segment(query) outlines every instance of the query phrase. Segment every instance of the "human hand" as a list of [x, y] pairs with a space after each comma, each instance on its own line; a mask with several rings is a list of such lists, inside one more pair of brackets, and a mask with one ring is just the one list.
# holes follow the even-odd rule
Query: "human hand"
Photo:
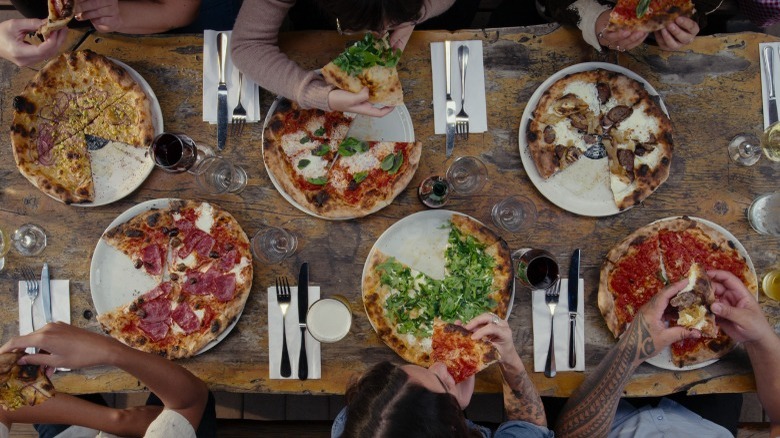
[[669, 24], [664, 28], [655, 32], [655, 38], [660, 48], [664, 50], [678, 50], [684, 46], [691, 43], [700, 30], [698, 23], [690, 18], [681, 16], [676, 18], [674, 22]]
[[693, 339], [701, 337], [701, 331], [680, 326], [668, 326], [667, 322], [664, 318], [665, 311], [669, 305], [669, 301], [681, 290], [687, 286], [688, 282], [687, 278], [679, 281], [659, 292], [648, 302], [640, 308], [639, 313], [635, 316], [633, 324], [637, 322], [640, 318], [644, 321], [645, 327], [653, 341], [653, 352], [643, 359], [650, 358], [675, 342], [686, 339]]
[[95, 28], [100, 32], [113, 32], [121, 29], [123, 22], [120, 12], [118, 0], [81, 0], [76, 2], [75, 11], [75, 18], [80, 21], [90, 20]]
[[728, 271], [708, 271], [718, 300], [711, 305], [711, 310], [718, 317], [717, 324], [735, 341], [748, 343], [758, 341], [767, 336], [774, 336], [774, 331], [768, 322], [758, 302], [753, 295], [738, 278]]
[[331, 90], [328, 96], [328, 102], [331, 110], [345, 112], [352, 112], [374, 117], [383, 117], [392, 111], [395, 107], [375, 107], [373, 103], [368, 102], [369, 94], [369, 88], [365, 87], [358, 93], [353, 93], [345, 90], [337, 89]]
[[41, 26], [46, 23], [45, 19], [10, 19], [0, 23], [0, 56], [13, 62], [19, 66], [25, 66], [39, 62], [55, 55], [67, 36], [67, 29], [60, 29], [51, 33], [44, 43], [34, 45], [26, 42], [25, 38], [29, 33], [34, 32]]
[[397, 49], [404, 50], [407, 43], [414, 29], [414, 25], [412, 24], [399, 27], [391, 31], [389, 38], [389, 42], [392, 48]]
[[516, 350], [512, 336], [512, 332], [508, 322], [491, 313], [484, 313], [469, 321], [465, 328], [473, 332], [471, 339], [486, 339], [493, 343], [501, 356], [500, 362], [506, 362], [515, 358], [518, 354]]
[[596, 21], [597, 39], [600, 44], [612, 50], [622, 51], [630, 50], [639, 45], [648, 37], [648, 32], [625, 30], [611, 31], [607, 31], [606, 28], [609, 21], [609, 17], [611, 10], [606, 10], [600, 14]]

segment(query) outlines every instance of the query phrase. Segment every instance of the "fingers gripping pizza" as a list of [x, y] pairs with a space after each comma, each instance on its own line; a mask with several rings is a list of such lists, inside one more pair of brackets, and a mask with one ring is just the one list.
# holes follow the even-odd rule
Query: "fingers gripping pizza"
[[688, 284], [670, 301], [670, 305], [676, 309], [678, 316], [676, 320], [677, 325], [699, 330], [704, 337], [714, 338], [719, 333], [715, 315], [711, 311], [710, 307], [716, 300], [713, 286], [705, 271], [699, 264], [694, 262], [690, 268], [688, 276]]
[[681, 16], [690, 17], [696, 12], [692, 0], [619, 0], [611, 12], [606, 30], [611, 31], [627, 30], [645, 32], [653, 32], [664, 28], [674, 22], [676, 18]]
[[45, 373], [44, 367], [36, 365], [17, 365], [18, 360], [26, 353], [22, 352], [0, 353], [0, 406], [5, 410], [12, 411], [24, 406], [35, 406], [51, 398], [55, 393], [54, 387]]
[[433, 325], [432, 346], [432, 362], [441, 362], [445, 364], [449, 373], [457, 383], [461, 382], [486, 368], [500, 359], [500, 354], [493, 344], [483, 339], [475, 340], [471, 338], [472, 332], [459, 325], [444, 322], [440, 319], [436, 318]]
[[35, 35], [42, 41], [48, 38], [51, 33], [59, 29], [66, 27], [74, 16], [75, 10], [75, 0], [48, 0], [48, 15], [47, 22], [39, 28]]

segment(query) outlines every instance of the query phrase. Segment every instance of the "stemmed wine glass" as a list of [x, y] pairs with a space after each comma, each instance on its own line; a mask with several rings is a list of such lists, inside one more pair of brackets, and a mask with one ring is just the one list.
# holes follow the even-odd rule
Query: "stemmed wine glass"
[[775, 122], [764, 131], [760, 139], [755, 135], [750, 133], [742, 133], [735, 136], [730, 142], [728, 146], [728, 153], [732, 160], [741, 165], [748, 166], [752, 166], [758, 162], [762, 153], [769, 159], [773, 161], [780, 162], [780, 122]]
[[297, 238], [295, 234], [281, 227], [266, 226], [257, 231], [251, 240], [251, 244], [250, 248], [253, 254], [265, 264], [274, 264], [279, 263], [293, 254], [297, 248]]
[[45, 231], [40, 226], [27, 222], [11, 233], [0, 227], [0, 270], [4, 269], [5, 261], [5, 257], [12, 246], [16, 249], [19, 254], [23, 256], [34, 256], [39, 254], [44, 250], [47, 245], [47, 237]]
[[463, 156], [456, 159], [449, 167], [446, 173], [446, 181], [453, 190], [459, 194], [468, 195], [476, 193], [483, 188], [487, 180], [487, 170], [485, 165], [479, 158], [472, 156]]
[[184, 134], [178, 133], [162, 133], [155, 137], [150, 146], [150, 153], [156, 165], [163, 170], [170, 173], [175, 173], [188, 172], [193, 173], [193, 169], [204, 159], [215, 155], [214, 151], [210, 148], [206, 146], [196, 144], [193, 139]]
[[534, 203], [528, 198], [521, 196], [510, 196], [500, 201], [494, 205], [491, 211], [491, 217], [495, 225], [509, 232], [516, 232], [525, 226], [528, 227], [534, 224], [537, 218], [537, 212]]
[[236, 194], [242, 191], [247, 185], [247, 175], [245, 170], [241, 167], [222, 157], [207, 157], [200, 162], [193, 170], [198, 185], [203, 191], [214, 195], [228, 193], [232, 193]]

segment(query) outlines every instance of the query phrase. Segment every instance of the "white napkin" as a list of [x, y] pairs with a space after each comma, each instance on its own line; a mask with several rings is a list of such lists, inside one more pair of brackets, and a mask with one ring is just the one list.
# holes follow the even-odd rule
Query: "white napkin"
[[769, 127], [769, 89], [767, 64], [764, 59], [764, 47], [771, 47], [773, 51], [773, 67], [775, 90], [775, 106], [780, 102], [780, 75], [780, 43], [759, 43], [759, 57], [761, 68], [762, 103], [764, 122], [764, 128]]
[[[42, 327], [46, 324], [44, 315], [42, 294], [39, 292], [38, 296], [35, 301], [33, 310], [35, 322], [35, 326], [33, 329], [30, 317], [30, 301], [27, 295], [27, 287], [25, 281], [18, 281], [19, 323], [19, 329], [20, 335], [28, 334], [34, 330]], [[70, 324], [71, 320], [69, 289], [69, 280], [58, 280], [50, 279], [51, 295], [52, 317], [54, 321], [60, 321]]]
[[[281, 362], [282, 344], [282, 314], [276, 298], [276, 287], [268, 287], [268, 326], [269, 348], [269, 373], [271, 379], [298, 379], [298, 362], [300, 351], [301, 331], [299, 327], [297, 290], [297, 286], [290, 286], [292, 298], [285, 317], [287, 346], [292, 372], [290, 377], [282, 377], [279, 370]], [[321, 353], [320, 344], [306, 331], [306, 349], [308, 364], [308, 379], [321, 379]], [[316, 286], [309, 286], [308, 290], [309, 296], [309, 306], [320, 298], [320, 288]]]
[[[465, 110], [469, 117], [469, 133], [487, 132], [486, 104], [482, 41], [477, 40], [469, 41], [451, 41], [451, 96], [456, 103], [456, 113], [460, 111], [461, 87], [461, 79], [457, 53], [460, 46], [466, 44], [469, 48], [469, 58], [466, 71], [466, 89]], [[434, 114], [434, 125], [436, 134], [445, 134], [446, 128], [446, 115], [445, 111], [446, 91], [446, 83], [444, 47], [444, 42], [432, 42], [431, 47], [431, 56]]]
[[[576, 354], [576, 367], [571, 369], [568, 365], [569, 359], [569, 344], [570, 328], [568, 304], [568, 279], [561, 279], [561, 291], [558, 304], [555, 310], [555, 347], [556, 367], [557, 371], [584, 371], [585, 360], [584, 337], [584, 279], [579, 279], [578, 300], [578, 312], [576, 322], [575, 344]], [[533, 321], [534, 349], [534, 372], [544, 372], [548, 352], [550, 337], [550, 325], [551, 319], [549, 309], [545, 302], [545, 290], [533, 290], [532, 295]]]
[[[203, 120], [213, 124], [217, 123], [217, 89], [219, 82], [219, 73], [217, 39], [218, 31], [210, 30], [204, 30], [203, 68]], [[241, 100], [242, 106], [247, 110], [247, 122], [256, 122], [260, 120], [259, 88], [245, 73], [243, 77]], [[232, 118], [232, 112], [238, 102], [238, 90], [239, 70], [233, 66], [231, 56], [228, 48], [226, 64], [226, 80], [228, 91], [228, 123]], [[228, 36], [228, 47], [230, 42], [231, 31], [225, 31]]]

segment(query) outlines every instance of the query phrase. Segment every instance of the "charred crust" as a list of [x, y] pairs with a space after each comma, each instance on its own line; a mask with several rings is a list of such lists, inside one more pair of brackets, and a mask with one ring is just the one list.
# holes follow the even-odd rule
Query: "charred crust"
[[210, 331], [215, 334], [218, 333], [219, 333], [221, 325], [220, 321], [218, 319], [214, 319], [216, 320], [213, 320], [210, 326]]
[[134, 265], [135, 269], [139, 269], [144, 266], [144, 262], [142, 260], [138, 259], [134, 261]]
[[325, 190], [320, 190], [314, 197], [314, 204], [319, 207], [322, 207], [328, 200], [330, 196]]
[[14, 97], [12, 104], [14, 109], [18, 112], [29, 114], [34, 114], [36, 111], [36, 105], [25, 97], [20, 95]]
[[143, 238], [146, 234], [141, 230], [134, 228], [129, 228], [124, 233], [126, 237], [131, 238]]
[[637, 168], [635, 170], [635, 174], [640, 177], [644, 177], [649, 175], [651, 173], [650, 171], [650, 167], [646, 164], [642, 164]]
[[159, 221], [161, 216], [160, 212], [156, 212], [152, 214], [148, 216], [147, 215], [146, 221], [147, 225], [152, 228], [156, 227]]

